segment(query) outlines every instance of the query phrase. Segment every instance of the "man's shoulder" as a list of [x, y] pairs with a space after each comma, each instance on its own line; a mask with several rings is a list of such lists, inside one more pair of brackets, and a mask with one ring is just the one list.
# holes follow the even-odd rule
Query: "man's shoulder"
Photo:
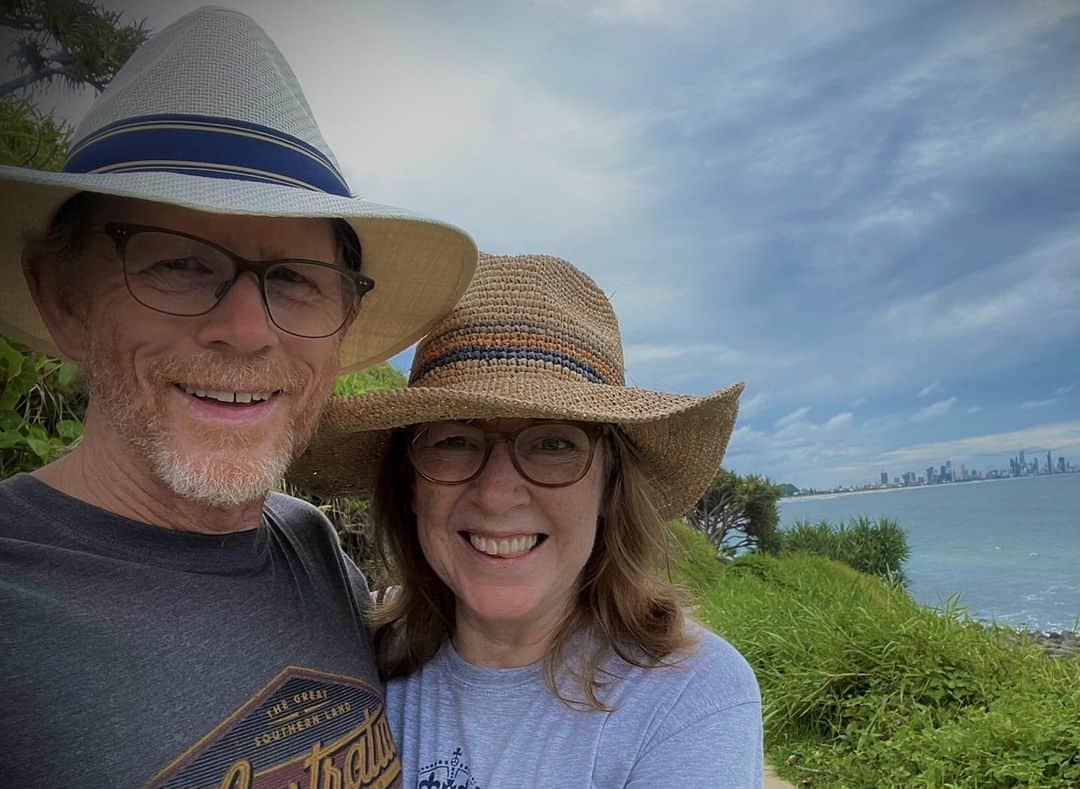
[[278, 492], [272, 492], [267, 498], [264, 504], [264, 512], [272, 524], [292, 531], [300, 529], [318, 533], [333, 533], [333, 527], [323, 512], [308, 501]]
[[[340, 540], [332, 523], [320, 509], [307, 501], [274, 491], [267, 499], [264, 508], [270, 527], [279, 531], [286, 540], [306, 546], [308, 550], [302, 551], [303, 555], [322, 558], [333, 557], [334, 562], [345, 575], [361, 600], [361, 604], [366, 604], [368, 592], [365, 579], [353, 562], [342, 549]], [[321, 550], [327, 546], [332, 547], [332, 551]]]
[[0, 534], [11, 537], [40, 535], [41, 523], [48, 511], [50, 522], [62, 517], [71, 504], [68, 498], [40, 482], [29, 474], [18, 474], [0, 481]]

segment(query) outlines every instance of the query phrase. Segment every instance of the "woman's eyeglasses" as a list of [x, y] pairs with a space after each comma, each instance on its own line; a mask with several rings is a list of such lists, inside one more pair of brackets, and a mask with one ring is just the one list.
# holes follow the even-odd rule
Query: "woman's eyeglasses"
[[513, 467], [528, 481], [542, 487], [563, 487], [576, 483], [586, 475], [592, 462], [598, 440], [606, 430], [606, 425], [555, 421], [533, 421], [518, 430], [510, 432], [488, 432], [477, 424], [459, 421], [445, 421], [424, 424], [415, 428], [408, 445], [408, 456], [417, 474], [431, 482], [447, 485], [463, 484], [477, 478], [483, 470], [497, 441], [507, 441]]

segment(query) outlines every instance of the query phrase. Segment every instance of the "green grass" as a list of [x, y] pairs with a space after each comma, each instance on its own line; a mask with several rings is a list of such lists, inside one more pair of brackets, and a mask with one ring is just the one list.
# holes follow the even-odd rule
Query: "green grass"
[[697, 617], [737, 646], [754, 668], [762, 689], [768, 758], [781, 774], [797, 784], [809, 776], [813, 786], [858, 787], [1080, 787], [1080, 661], [1046, 657], [1042, 649], [1005, 628], [989, 628], [973, 622], [954, 606], [943, 614], [915, 603], [902, 589], [823, 557], [750, 555], [725, 565], [716, 560], [714, 547], [688, 526], [674, 523], [673, 578], [689, 588], [697, 604]]

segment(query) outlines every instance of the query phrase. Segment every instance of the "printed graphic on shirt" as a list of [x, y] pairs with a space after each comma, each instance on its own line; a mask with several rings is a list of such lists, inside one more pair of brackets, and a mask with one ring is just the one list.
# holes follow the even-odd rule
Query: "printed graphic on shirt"
[[449, 760], [437, 760], [428, 765], [421, 767], [418, 773], [416, 789], [484, 789], [481, 785], [475, 781], [469, 770], [469, 766], [462, 761], [462, 749], [457, 747]]
[[282, 671], [248, 701], [150, 780], [149, 787], [219, 787], [223, 789], [320, 789], [324, 787], [377, 789], [401, 786], [401, 765], [385, 714], [381, 693], [368, 684], [350, 677], [291, 666]]

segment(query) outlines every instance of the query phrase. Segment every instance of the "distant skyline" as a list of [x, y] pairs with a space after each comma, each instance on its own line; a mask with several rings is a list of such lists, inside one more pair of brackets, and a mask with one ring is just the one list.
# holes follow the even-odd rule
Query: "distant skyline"
[[860, 490], [931, 485], [998, 479], [1080, 473], [1080, 464], [1076, 463], [1074, 458], [1048, 451], [1051, 462], [1048, 470], [1046, 465], [1047, 459], [1043, 453], [1027, 453], [1022, 450], [1013, 456], [981, 467], [963, 462], [955, 464], [947, 458], [939, 462], [930, 462], [926, 467], [879, 471], [873, 476], [868, 474], [861, 480], [822, 487], [810, 486], [799, 488], [802, 493], [828, 493], [846, 490]]
[[[277, 41], [296, 72], [356, 194], [459, 223], [489, 252], [544, 252], [565, 257], [593, 276], [611, 297], [622, 322], [630, 384], [700, 394], [740, 379], [748, 384], [725, 466], [809, 488], [856, 483], [946, 460], [978, 468], [1019, 451], [1080, 455], [1080, 75], [1080, 6], [1073, 2], [829, 2], [810, 4], [632, 0], [437, 3], [219, 2], [250, 13]], [[159, 29], [201, 3], [105, 3]], [[89, 99], [55, 91], [38, 97], [68, 119], [78, 119]], [[393, 361], [407, 370], [409, 352]]]

